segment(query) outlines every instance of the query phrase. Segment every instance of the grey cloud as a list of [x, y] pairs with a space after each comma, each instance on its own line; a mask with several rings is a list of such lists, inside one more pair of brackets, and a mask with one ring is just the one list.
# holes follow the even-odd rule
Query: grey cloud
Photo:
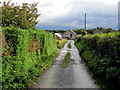
[[[65, 9], [69, 8], [70, 9], [68, 13], [66, 15], [57, 17], [58, 18], [55, 18], [51, 21], [54, 22], [58, 23], [58, 24], [56, 27], [54, 24], [52, 28], [63, 28], [63, 29], [66, 28], [75, 28], [75, 27], [72, 27], [68, 24], [72, 24], [71, 23], [79, 27], [76, 27], [77, 28], [83, 28], [84, 22], [84, 14], [87, 13], [87, 24], [90, 26], [87, 28], [95, 28], [99, 26], [104, 27], [109, 27], [117, 29], [117, 5], [110, 4], [106, 3], [90, 2], [75, 2], [73, 3], [74, 2], [67, 4], [65, 7]], [[62, 27], [60, 24], [60, 23], [62, 23]], [[80, 27], [79, 26], [80, 24], [82, 26]], [[51, 22], [51, 26], [50, 26], [51, 28], [52, 24]], [[64, 23], [64, 27], [63, 26]]]

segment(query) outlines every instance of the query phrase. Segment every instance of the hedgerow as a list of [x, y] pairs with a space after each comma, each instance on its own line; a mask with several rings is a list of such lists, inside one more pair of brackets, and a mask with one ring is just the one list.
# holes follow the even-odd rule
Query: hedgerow
[[35, 81], [36, 77], [38, 77], [40, 74], [42, 72], [52, 63], [56, 55], [58, 54], [56, 41], [53, 34], [46, 32], [42, 30], [25, 30], [17, 28], [11, 27], [5, 27], [1, 29], [5, 39], [5, 45], [3, 45], [2, 63], [2, 87], [4, 90], [7, 89], [11, 90], [16, 89], [20, 89], [27, 88], [32, 83]]
[[120, 70], [119, 65], [120, 67], [120, 54], [119, 56], [120, 52], [120, 32], [114, 32], [116, 33], [100, 34], [90, 35], [86, 35], [82, 37], [79, 38], [76, 44], [76, 46], [77, 46], [81, 56], [85, 61], [92, 72], [94, 77], [101, 86], [102, 88], [109, 89], [115, 89], [119, 88], [120, 82]]
[[63, 39], [61, 40], [57, 40], [57, 47], [61, 49], [62, 48], [63, 48], [65, 44], [68, 40], [67, 39]]

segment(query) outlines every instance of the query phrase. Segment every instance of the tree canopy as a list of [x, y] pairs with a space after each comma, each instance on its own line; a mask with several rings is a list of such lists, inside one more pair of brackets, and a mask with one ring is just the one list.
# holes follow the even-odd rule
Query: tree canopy
[[38, 11], [36, 7], [37, 7], [38, 3], [34, 3], [30, 4], [26, 3], [22, 3], [22, 5], [15, 5], [15, 3], [11, 3], [9, 0], [7, 3], [5, 0], [0, 8], [2, 8], [2, 26], [5, 27], [11, 25], [15, 25], [13, 26], [18, 27], [24, 29], [34, 29], [36, 24], [38, 23], [38, 18], [40, 14], [38, 14]]

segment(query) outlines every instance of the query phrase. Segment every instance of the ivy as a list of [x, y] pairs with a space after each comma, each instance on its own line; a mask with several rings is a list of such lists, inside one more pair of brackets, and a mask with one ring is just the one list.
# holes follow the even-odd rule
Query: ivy
[[[6, 27], [2, 28], [2, 31], [5, 37], [5, 39], [6, 45], [2, 46], [5, 48], [2, 55], [2, 76], [2, 81], [3, 89], [7, 89], [11, 90], [16, 89], [21, 89], [26, 88], [34, 82], [35, 80], [40, 74], [42, 72], [52, 64], [53, 61], [55, 57], [58, 53], [57, 48], [57, 43], [53, 41], [57, 41], [56, 40], [53, 36], [53, 34], [46, 32], [42, 30], [25, 30], [17, 28], [10, 26], [11, 27]], [[4, 53], [9, 52], [6, 54]]]
[[84, 59], [87, 64], [89, 68], [93, 74], [94, 77], [100, 85], [101, 87], [107, 90], [117, 90], [119, 88], [120, 82], [120, 68], [119, 70], [120, 62], [120, 32], [116, 32], [112, 33], [104, 34], [86, 35], [82, 37], [78, 38], [76, 45], [77, 46], [82, 58]]

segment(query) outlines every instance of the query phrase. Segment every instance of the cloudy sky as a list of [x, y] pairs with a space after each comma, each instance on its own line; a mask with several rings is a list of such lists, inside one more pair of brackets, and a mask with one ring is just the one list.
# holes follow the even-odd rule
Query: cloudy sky
[[84, 14], [87, 13], [87, 29], [99, 27], [111, 28], [116, 29], [118, 28], [118, 9], [118, 1], [120, 0], [12, 0], [12, 1], [20, 3], [22, 2], [26, 2], [30, 3], [35, 2], [39, 2], [38, 6], [39, 14], [40, 12], [41, 16], [39, 16], [39, 22], [36, 27], [40, 29], [73, 29], [84, 28]]

